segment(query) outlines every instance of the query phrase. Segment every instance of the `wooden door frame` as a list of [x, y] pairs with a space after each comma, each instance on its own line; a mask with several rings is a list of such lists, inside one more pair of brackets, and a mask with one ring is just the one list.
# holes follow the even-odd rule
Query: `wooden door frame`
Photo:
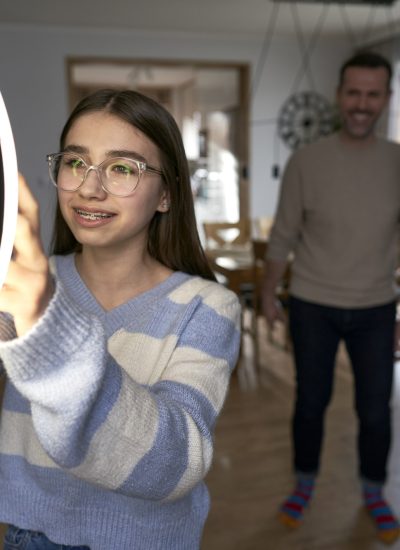
[[249, 99], [250, 73], [250, 65], [247, 63], [237, 63], [226, 61], [214, 61], [185, 59], [173, 60], [171, 59], [167, 60], [155, 58], [128, 58], [88, 57], [89, 56], [79, 57], [74, 56], [66, 58], [66, 67], [67, 77], [69, 106], [71, 110], [77, 102], [77, 95], [72, 82], [72, 72], [74, 64], [98, 64], [135, 65], [152, 65], [169, 67], [178, 66], [192, 66], [196, 69], [202, 68], [211, 69], [234, 69], [238, 71], [239, 79], [239, 119], [238, 126], [240, 129], [238, 142], [239, 146], [238, 151], [238, 159], [239, 165], [238, 169], [239, 183], [239, 213], [240, 219], [244, 219], [249, 218], [250, 207], [249, 196]]

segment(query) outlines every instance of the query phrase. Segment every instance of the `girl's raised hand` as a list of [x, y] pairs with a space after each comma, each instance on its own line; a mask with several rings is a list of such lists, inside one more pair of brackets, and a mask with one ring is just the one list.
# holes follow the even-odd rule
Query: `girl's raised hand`
[[18, 336], [23, 336], [40, 318], [47, 306], [54, 292], [54, 284], [50, 274], [48, 260], [43, 250], [40, 238], [39, 208], [23, 176], [19, 175], [19, 203], [16, 235], [13, 254], [4, 285], [0, 292], [0, 311], [7, 312], [13, 316], [16, 329]]

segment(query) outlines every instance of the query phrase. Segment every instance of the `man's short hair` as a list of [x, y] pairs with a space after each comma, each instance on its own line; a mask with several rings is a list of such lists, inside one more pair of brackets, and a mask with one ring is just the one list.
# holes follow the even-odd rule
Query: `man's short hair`
[[388, 89], [390, 88], [390, 84], [392, 76], [392, 68], [390, 62], [383, 56], [375, 52], [369, 51], [364, 51], [356, 54], [343, 63], [340, 70], [339, 87], [343, 84], [344, 78], [344, 74], [347, 69], [351, 67], [358, 67], [375, 69], [378, 68], [383, 68], [387, 71], [388, 77]]

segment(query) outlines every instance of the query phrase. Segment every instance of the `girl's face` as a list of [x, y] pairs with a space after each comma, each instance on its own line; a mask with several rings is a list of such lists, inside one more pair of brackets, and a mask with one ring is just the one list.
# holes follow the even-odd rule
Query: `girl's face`
[[[156, 211], [164, 212], [168, 210], [168, 197], [161, 176], [152, 172], [146, 171], [142, 174], [139, 184], [131, 196], [119, 197], [108, 194], [102, 187], [95, 170], [90, 170], [85, 181], [80, 188], [73, 192], [58, 190], [58, 197], [61, 211], [66, 222], [77, 240], [84, 247], [112, 247], [116, 249], [137, 249], [143, 252], [147, 247], [148, 227]], [[151, 141], [139, 130], [112, 114], [100, 112], [84, 114], [74, 122], [66, 138], [65, 149], [76, 152], [89, 165], [98, 165], [107, 159], [114, 157], [127, 157], [143, 161], [156, 168], [161, 169], [159, 151], [155, 144]]]

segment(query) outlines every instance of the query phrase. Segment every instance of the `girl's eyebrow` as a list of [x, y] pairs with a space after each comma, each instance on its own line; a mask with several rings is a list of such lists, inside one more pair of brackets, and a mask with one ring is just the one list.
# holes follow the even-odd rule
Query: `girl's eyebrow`
[[[106, 157], [112, 158], [115, 157], [125, 157], [130, 158], [141, 161], [147, 164], [147, 160], [140, 154], [135, 151], [127, 150], [110, 150], [106, 152]], [[64, 152], [74, 152], [78, 154], [84, 154], [89, 155], [89, 148], [78, 145], [70, 144], [64, 148]]]
[[63, 149], [63, 152], [73, 152], [81, 154], [88, 154], [89, 152], [87, 148], [82, 146], [72, 144], [67, 146]]
[[106, 156], [111, 157], [126, 157], [141, 161], [145, 163], [147, 163], [147, 161], [144, 156], [140, 154], [135, 151], [127, 150], [111, 150], [106, 152]]

